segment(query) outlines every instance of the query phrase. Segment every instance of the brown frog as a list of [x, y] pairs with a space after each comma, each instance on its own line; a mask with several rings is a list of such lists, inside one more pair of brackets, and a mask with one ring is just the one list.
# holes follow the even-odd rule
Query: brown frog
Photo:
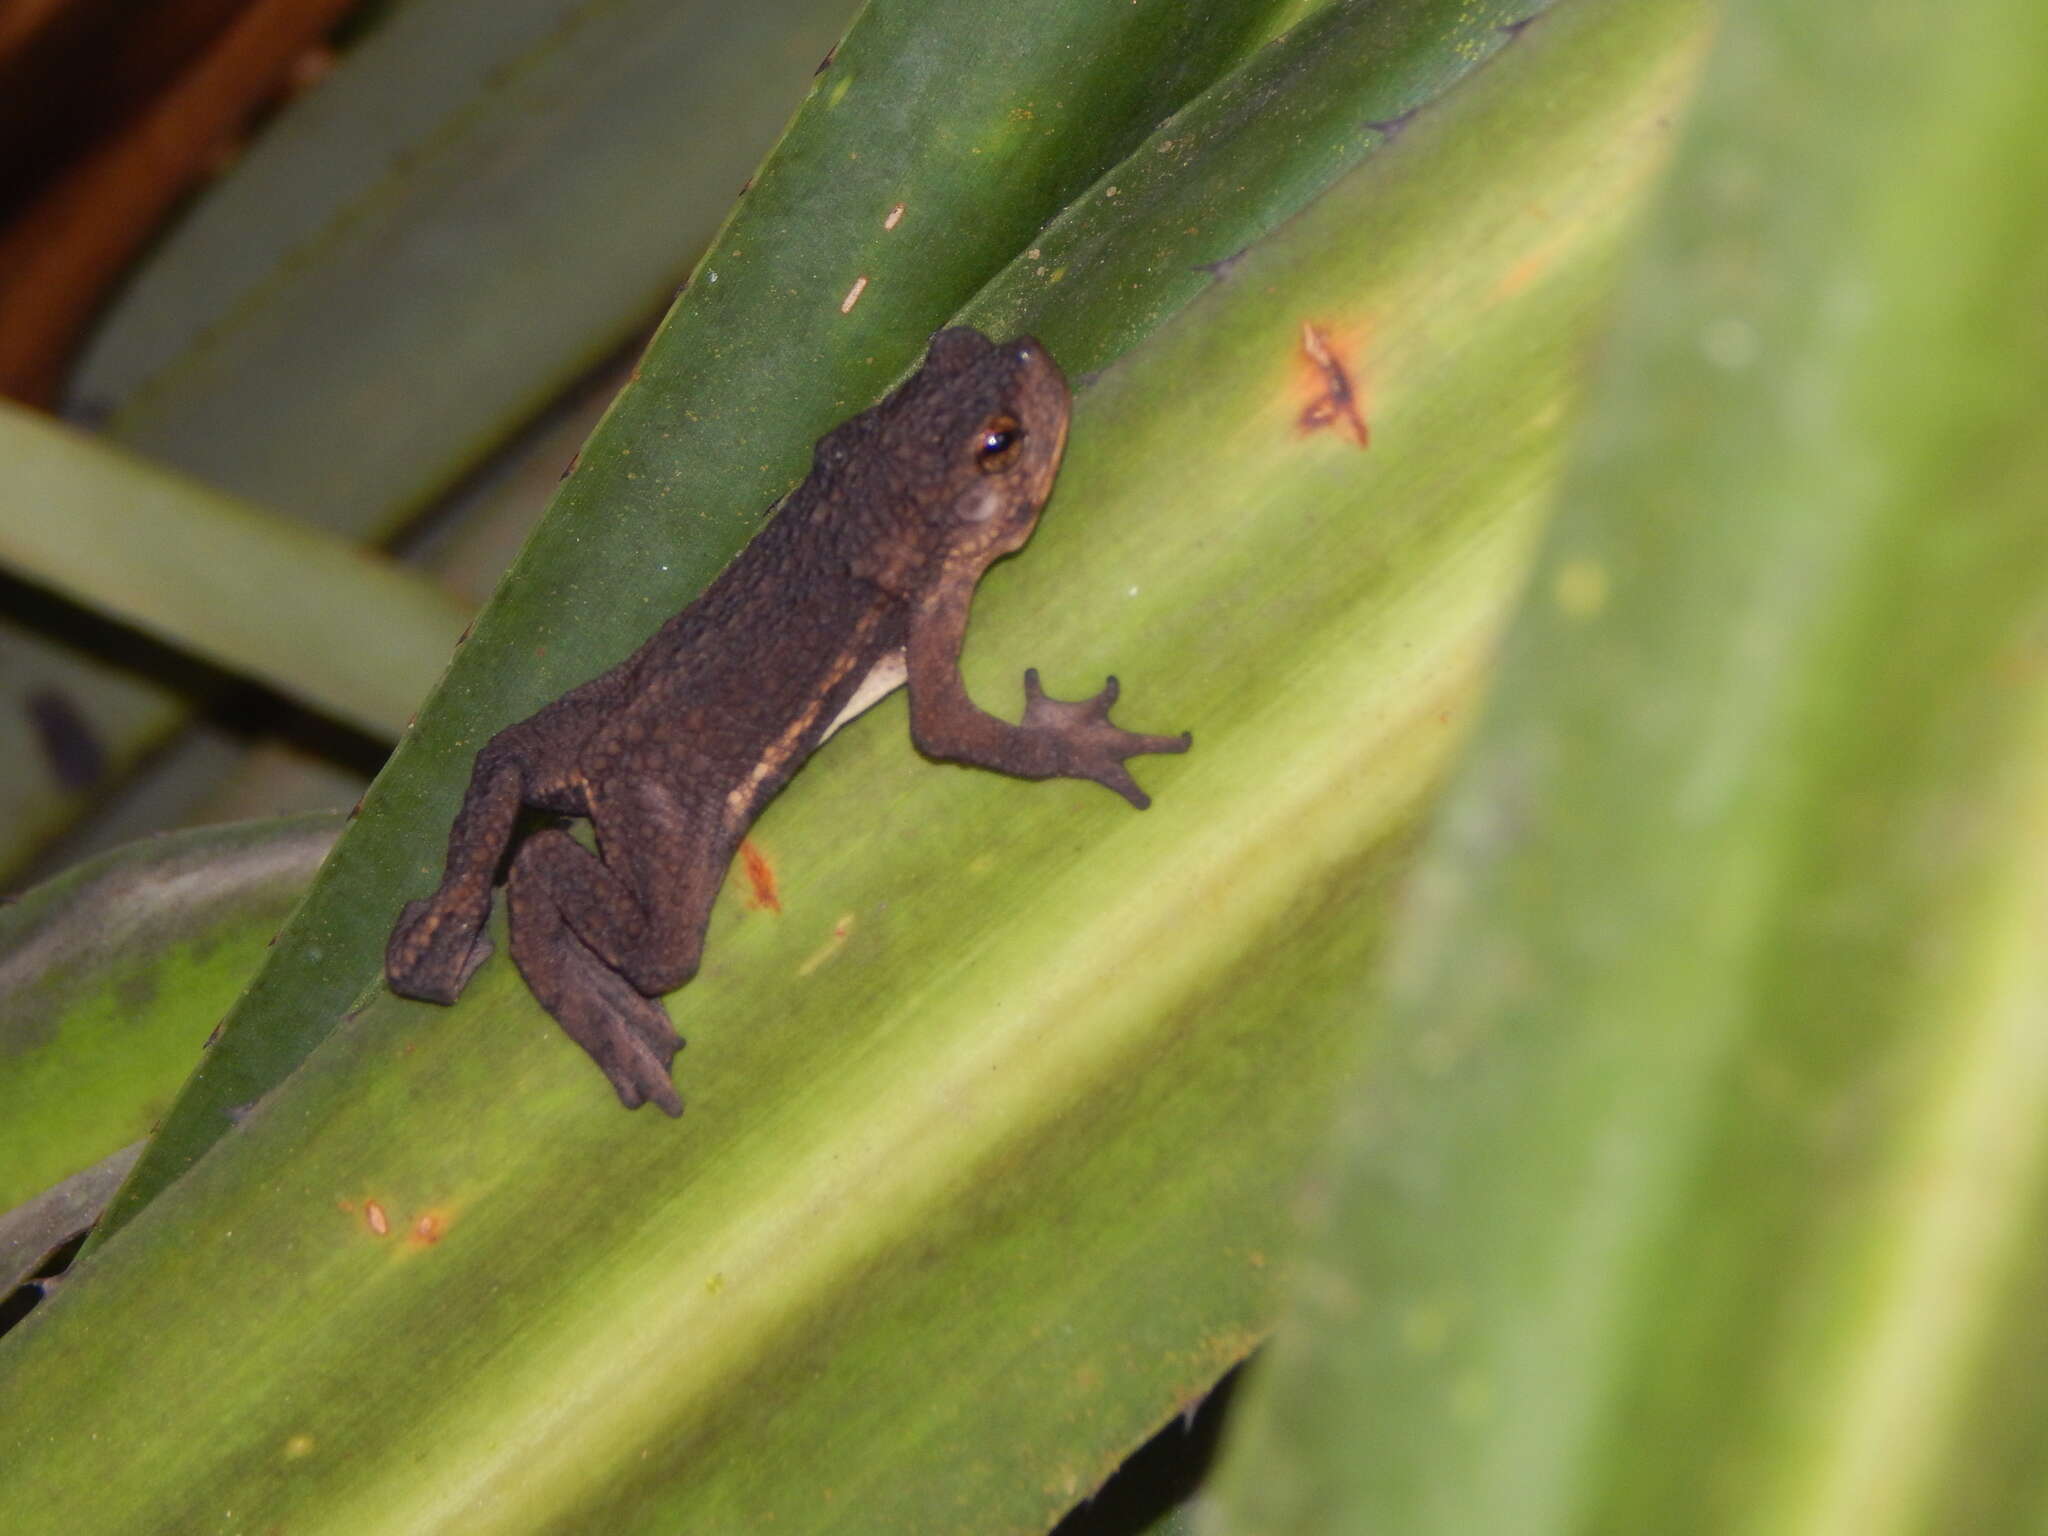
[[810, 474], [727, 570], [628, 659], [495, 736], [480, 752], [450, 836], [445, 876], [432, 897], [406, 904], [389, 940], [385, 972], [396, 993], [450, 1004], [491, 949], [484, 932], [497, 872], [523, 807], [590, 819], [600, 853], [593, 854], [558, 826], [527, 835], [512, 858], [507, 884], [512, 958], [538, 1000], [601, 1068], [628, 1109], [647, 1101], [681, 1114], [669, 1067], [681, 1043], [659, 998], [695, 975], [712, 904], [745, 831], [806, 758], [841, 724], [907, 680], [912, 740], [924, 753], [1025, 778], [1091, 778], [1143, 809], [1149, 802], [1123, 764], [1131, 755], [1187, 751], [1190, 737], [1132, 734], [1109, 723], [1117, 680], [1086, 701], [1050, 699], [1026, 670], [1024, 718], [1014, 726], [974, 705], [957, 669], [972, 593], [987, 566], [1025, 544], [1052, 489], [1066, 439], [1070, 398], [1061, 370], [1032, 338], [997, 345], [970, 328], [938, 332], [921, 369], [886, 399], [820, 438]]

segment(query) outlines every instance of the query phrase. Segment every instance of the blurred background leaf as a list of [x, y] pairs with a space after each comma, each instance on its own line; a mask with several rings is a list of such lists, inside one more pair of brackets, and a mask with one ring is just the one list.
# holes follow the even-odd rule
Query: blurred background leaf
[[[11, 1212], [146, 1135], [198, 1059], [200, 1048], [243, 986], [340, 829], [338, 815], [320, 815], [167, 834], [86, 862], [0, 910], [0, 1126], [0, 1213]], [[67, 1201], [59, 1226], [0, 1229], [0, 1286], [20, 1279], [21, 1265], [86, 1225], [61, 1226], [80, 1210]]]
[[1242, 1401], [1213, 1532], [1925, 1532], [2034, 1530], [2048, 1501], [2041, 1455], [2048, 1122], [2048, 530], [2048, 15], [2018, 0], [1956, 15], [1924, 0], [1784, 6], [1736, 0], [1611, 347], [1608, 369], [1472, 754], [1433, 834], [1391, 963], [1389, 1015], [1347, 1103], [1286, 1327]]
[[49, 589], [89, 602], [99, 611], [368, 732], [396, 736], [452, 650], [468, 618], [469, 608], [445, 588], [364, 547], [256, 508], [63, 428], [32, 412], [0, 404], [0, 563]]
[[[299, 94], [130, 277], [91, 339], [69, 389], [69, 410], [129, 447], [269, 509], [357, 540], [385, 540], [502, 451], [528, 421], [648, 326], [684, 276], [852, 9], [850, 0], [744, 8], [540, 0], [480, 7], [463, 0], [398, 0], [374, 9], [314, 89]], [[345, 738], [81, 611], [18, 587], [0, 629], [0, 706], [37, 721], [61, 711], [67, 739], [91, 743], [89, 753], [54, 754], [48, 730], [0, 734], [0, 868], [21, 879], [159, 826], [354, 800], [389, 741]], [[25, 78], [70, 48], [89, 93], [105, 60], [77, 40], [109, 24], [86, 0], [71, 0], [11, 52]], [[113, 123], [95, 154], [137, 156], [161, 180], [163, 126], [143, 105]], [[101, 228], [125, 215], [102, 195], [65, 222], [72, 242], [37, 260], [69, 281], [81, 265], [75, 243], [131, 238]], [[46, 210], [29, 205], [0, 242], [45, 238]], [[513, 534], [490, 541], [503, 561], [540, 509], [531, 499], [511, 511]], [[41, 314], [49, 305], [2, 262], [0, 281]], [[188, 168], [218, 161], [229, 144], [219, 123]], [[248, 750], [279, 729], [298, 751]], [[150, 14], [168, 31], [177, 4], [166, 0]], [[219, 71], [216, 55], [202, 50], [190, 69]], [[43, 119], [19, 124], [25, 148]]]
[[[896, 702], [848, 731], [757, 829], [783, 890], [779, 919], [722, 903], [705, 972], [679, 1000], [692, 1112], [675, 1134], [619, 1113], [500, 961], [451, 1012], [396, 1001], [376, 984], [376, 953], [398, 897], [432, 882], [448, 812], [482, 736], [620, 653], [707, 576], [801, 470], [807, 437], [873, 396], [983, 284], [1033, 282], [1050, 332], [1075, 290], [1017, 264], [1046, 221], [1174, 138], [1133, 62], [1172, 44], [1189, 113], [1236, 68], [1273, 68], [1270, 15], [1233, 17], [1202, 50], [1146, 17], [1079, 11], [1030, 43], [871, 11], [837, 54], [324, 874], [173, 1117], [211, 1139], [251, 1097], [265, 1097], [207, 1156], [174, 1125], [124, 1227], [6, 1345], [0, 1426], [61, 1378], [83, 1426], [140, 1391], [221, 1427], [122, 1473], [82, 1430], [10, 1438], [4, 1457], [27, 1508], [89, 1482], [106, 1529], [235, 1507], [331, 1528], [835, 1525], [849, 1507], [877, 1528], [1043, 1529], [1248, 1349], [1271, 1309], [1272, 1247], [1413, 832], [1456, 739], [1537, 522], [1611, 264], [1701, 44], [1697, 6], [1573, 2], [1509, 42], [1394, 134], [1318, 115], [1350, 166], [1250, 215], [1252, 244], [1121, 358], [1105, 306], [1059, 345], [1106, 368], [1081, 388], [1069, 469], [1032, 553], [990, 577], [966, 668], [980, 698], [1002, 702], [1028, 659], [1070, 694], [1114, 660], [1136, 708], [1197, 727], [1198, 752], [1148, 769], [1161, 803], [1139, 818], [1088, 785], [1019, 786], [918, 761]], [[892, 87], [942, 49], [1002, 47], [1007, 69], [943, 68], [944, 99]], [[1117, 82], [1122, 120], [1074, 108], [1072, 72]], [[957, 237], [943, 251], [905, 243], [920, 212]], [[1195, 156], [1190, 178], [1242, 174], [1228, 156]], [[405, 1338], [402, 1371], [362, 1340]]]

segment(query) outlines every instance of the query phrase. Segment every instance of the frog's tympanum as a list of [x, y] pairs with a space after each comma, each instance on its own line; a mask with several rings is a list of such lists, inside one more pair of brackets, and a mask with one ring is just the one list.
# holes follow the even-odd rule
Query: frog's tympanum
[[744, 834], [761, 810], [836, 726], [907, 681], [912, 739], [924, 753], [1017, 776], [1091, 778], [1142, 808], [1149, 802], [1123, 765], [1134, 754], [1185, 752], [1189, 737], [1133, 734], [1109, 723], [1117, 681], [1083, 702], [1048, 698], [1027, 670], [1023, 721], [1013, 725], [975, 706], [957, 671], [971, 597], [985, 568], [1025, 543], [1053, 486], [1066, 438], [1070, 394], [1045, 348], [1027, 337], [997, 346], [970, 328], [939, 332], [921, 369], [890, 396], [820, 439], [809, 476], [706, 592], [621, 663], [495, 736], [480, 752], [450, 837], [445, 876], [432, 897], [407, 904], [390, 938], [385, 969], [395, 992], [449, 1004], [490, 950], [484, 931], [496, 877], [523, 807], [590, 819], [599, 854], [555, 826], [523, 838], [507, 877], [511, 956], [538, 1000], [603, 1071], [629, 1109], [650, 1100], [672, 1115], [682, 1111], [668, 1068], [681, 1043], [659, 999], [695, 975], [712, 903]]

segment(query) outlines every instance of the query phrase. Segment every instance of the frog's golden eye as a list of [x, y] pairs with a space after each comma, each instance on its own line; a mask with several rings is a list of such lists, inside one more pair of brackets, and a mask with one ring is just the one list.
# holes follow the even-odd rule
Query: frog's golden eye
[[1025, 434], [1020, 424], [1010, 417], [998, 415], [989, 419], [978, 432], [975, 448], [977, 465], [983, 473], [996, 473], [1011, 467]]

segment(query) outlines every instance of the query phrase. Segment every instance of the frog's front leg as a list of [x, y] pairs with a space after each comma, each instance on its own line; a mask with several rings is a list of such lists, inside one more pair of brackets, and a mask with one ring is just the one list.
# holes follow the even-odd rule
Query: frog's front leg
[[658, 787], [593, 804], [593, 814], [606, 858], [600, 859], [559, 829], [529, 837], [514, 860], [508, 891], [512, 958], [537, 998], [575, 1042], [596, 1062], [628, 1109], [652, 1101], [672, 1116], [682, 1114], [682, 1103], [670, 1077], [670, 1064], [681, 1043], [659, 998], [696, 974], [710, 911], [731, 856], [732, 844], [712, 824], [687, 815]]
[[400, 995], [450, 1005], [492, 949], [483, 929], [490, 910], [495, 874], [526, 796], [530, 765], [517, 746], [502, 738], [489, 743], [476, 759], [470, 784], [451, 830], [443, 880], [431, 898], [406, 903], [386, 945], [386, 977]]
[[1026, 705], [1022, 723], [1014, 726], [978, 708], [968, 696], [957, 667], [972, 587], [969, 582], [947, 583], [913, 610], [906, 656], [912, 732], [916, 746], [931, 756], [974, 764], [1024, 778], [1071, 777], [1089, 779], [1115, 791], [1140, 810], [1151, 803], [1124, 766], [1124, 760], [1135, 755], [1187, 752], [1192, 737], [1139, 734], [1114, 726], [1107, 716], [1120, 691], [1115, 677], [1094, 697], [1077, 701], [1053, 700], [1042, 691], [1035, 669], [1025, 673]]

